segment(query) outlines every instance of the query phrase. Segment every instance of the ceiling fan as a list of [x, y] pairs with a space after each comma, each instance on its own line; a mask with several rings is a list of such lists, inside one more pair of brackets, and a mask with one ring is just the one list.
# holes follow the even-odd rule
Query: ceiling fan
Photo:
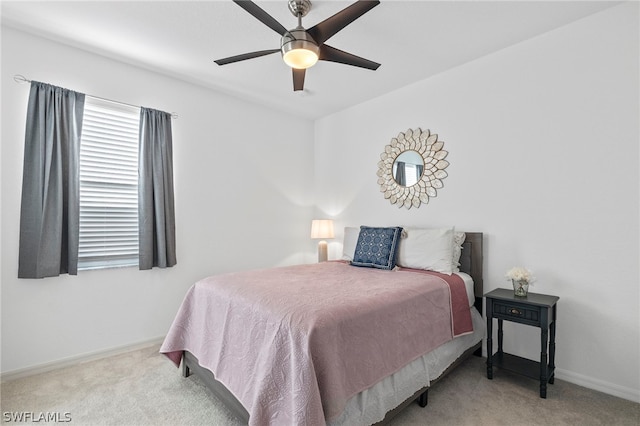
[[372, 70], [376, 70], [380, 64], [357, 56], [330, 46], [324, 42], [348, 25], [380, 3], [380, 0], [359, 0], [351, 5], [307, 30], [302, 25], [302, 19], [309, 11], [311, 7], [311, 0], [288, 0], [288, 6], [291, 13], [298, 18], [298, 26], [292, 30], [288, 30], [256, 4], [249, 0], [232, 0], [264, 24], [281, 35], [281, 47], [277, 49], [264, 50], [247, 53], [226, 58], [215, 60], [218, 65], [223, 65], [259, 57], [281, 51], [284, 62], [292, 68], [294, 91], [303, 91], [306, 69], [314, 65], [319, 60], [334, 62], [355, 66]]

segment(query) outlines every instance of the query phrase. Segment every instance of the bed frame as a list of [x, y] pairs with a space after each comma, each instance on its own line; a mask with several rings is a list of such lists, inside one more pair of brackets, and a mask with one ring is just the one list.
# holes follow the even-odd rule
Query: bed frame
[[[196, 356], [185, 350], [182, 363], [182, 373], [185, 378], [194, 373], [224, 405], [237, 417], [244, 423], [248, 423], [249, 414], [245, 408], [223, 384], [216, 380], [212, 372], [200, 366]], [[467, 232], [460, 260], [460, 271], [467, 273], [472, 277], [474, 282], [475, 302], [474, 306], [482, 315], [483, 307], [483, 234], [476, 232]], [[482, 356], [482, 341], [467, 350], [437, 378], [431, 381], [430, 386], [419, 390], [411, 397], [394, 409], [388, 412], [384, 419], [375, 425], [384, 425], [402, 410], [415, 401], [423, 408], [428, 404], [428, 389], [440, 380], [467, 358], [472, 355]]]

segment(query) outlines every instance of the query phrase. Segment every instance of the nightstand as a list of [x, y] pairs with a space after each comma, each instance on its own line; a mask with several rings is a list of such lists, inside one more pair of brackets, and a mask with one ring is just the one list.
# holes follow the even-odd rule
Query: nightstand
[[[556, 305], [559, 297], [548, 295], [530, 293], [525, 297], [515, 296], [513, 289], [496, 289], [484, 295], [486, 299], [487, 331], [487, 379], [493, 379], [493, 365], [540, 381], [540, 397], [546, 399], [547, 383], [554, 384], [555, 363]], [[503, 350], [503, 320], [537, 327], [541, 328], [541, 349], [539, 362], [506, 353]], [[493, 355], [492, 336], [492, 327], [494, 318], [498, 319], [498, 351]], [[547, 357], [547, 344], [549, 352]]]

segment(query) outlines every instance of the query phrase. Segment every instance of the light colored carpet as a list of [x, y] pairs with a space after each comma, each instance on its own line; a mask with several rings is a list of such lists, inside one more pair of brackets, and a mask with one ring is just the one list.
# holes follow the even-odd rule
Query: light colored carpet
[[[236, 426], [240, 424], [203, 385], [196, 377], [183, 378], [179, 370], [163, 356], [158, 354], [158, 345], [115, 356], [33, 376], [2, 383], [1, 395], [2, 423], [21, 424], [7, 421], [7, 413], [29, 412], [37, 417], [42, 413], [59, 413], [64, 420], [64, 413], [69, 413], [72, 425], [212, 425]], [[635, 403], [581, 387], [559, 380], [549, 386], [547, 399], [539, 399], [537, 381], [495, 369], [493, 381], [486, 378], [484, 358], [472, 357], [430, 390], [428, 407], [422, 409], [415, 403], [393, 419], [392, 425], [582, 425], [640, 425], [640, 404]], [[46, 424], [42, 421], [22, 424]]]

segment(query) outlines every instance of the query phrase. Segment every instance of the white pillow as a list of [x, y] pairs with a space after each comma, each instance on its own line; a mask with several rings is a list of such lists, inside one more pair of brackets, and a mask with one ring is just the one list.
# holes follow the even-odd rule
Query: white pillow
[[451, 275], [454, 270], [453, 256], [454, 236], [454, 228], [423, 229], [419, 228], [403, 228], [406, 232], [406, 238], [401, 239], [399, 245], [397, 263], [400, 266], [408, 268], [429, 270], [446, 274]]
[[360, 227], [344, 227], [343, 249], [343, 253], [342, 260], [352, 261], [354, 256], [357, 244], [360, 231]]
[[462, 246], [466, 238], [466, 234], [464, 232], [460, 232], [454, 231], [453, 242], [453, 253], [452, 262], [453, 272], [459, 272], [460, 261]]

